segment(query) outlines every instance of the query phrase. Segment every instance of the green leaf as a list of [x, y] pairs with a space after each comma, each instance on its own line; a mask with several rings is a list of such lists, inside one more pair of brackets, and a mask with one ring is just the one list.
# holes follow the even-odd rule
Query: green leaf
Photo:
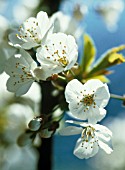
[[93, 41], [91, 37], [87, 34], [85, 34], [84, 37], [84, 51], [81, 65], [81, 69], [83, 73], [87, 72], [89, 69], [91, 65], [94, 61], [96, 53], [96, 49]]
[[100, 73], [101, 73], [106, 69], [114, 65], [120, 64], [124, 62], [125, 62], [125, 59], [123, 55], [119, 53], [117, 53], [125, 49], [125, 45], [121, 45], [121, 46], [113, 48], [109, 50], [105, 53], [102, 56], [95, 64], [88, 74], [87, 77], [89, 77], [93, 75], [100, 75]]

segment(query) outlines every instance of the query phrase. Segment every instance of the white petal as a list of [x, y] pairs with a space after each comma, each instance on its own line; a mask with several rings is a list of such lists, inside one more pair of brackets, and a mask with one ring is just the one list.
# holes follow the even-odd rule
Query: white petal
[[69, 109], [73, 117], [76, 118], [83, 120], [86, 120], [88, 117], [88, 111], [89, 110], [83, 111], [87, 108], [83, 106], [83, 104], [76, 105], [78, 104], [76, 103], [73, 101], [74, 102], [70, 102], [69, 105]]
[[83, 29], [79, 27], [78, 28], [78, 23], [76, 22], [74, 18], [73, 18], [68, 15], [66, 15], [59, 11], [59, 12], [54, 13], [51, 17], [50, 20], [51, 18], [51, 20], [54, 24], [54, 32], [62, 32], [67, 34], [68, 35], [73, 35], [77, 40], [80, 36], [81, 34], [82, 36], [83, 30]]
[[66, 136], [80, 134], [82, 132], [83, 128], [74, 126], [68, 126], [64, 128], [63, 128], [59, 131], [60, 135], [62, 135]]
[[42, 37], [42, 39], [49, 28], [51, 24], [49, 20], [48, 16], [46, 12], [40, 11], [37, 15], [38, 25], [39, 25]]
[[22, 57], [21, 56], [21, 60], [23, 56], [23, 59], [24, 57], [26, 61], [25, 64], [27, 62], [29, 64], [29, 68], [32, 69], [33, 69], [38, 66], [37, 65], [36, 63], [32, 58], [29, 53], [22, 49], [20, 49], [19, 53], [20, 53]]
[[42, 67], [38, 67], [33, 70], [35, 71], [33, 71], [36, 77], [40, 80], [45, 80], [53, 75], [55, 72], [52, 70], [56, 69], [50, 65], [46, 64], [43, 64]]
[[69, 35], [68, 34], [67, 40], [67, 44], [66, 44], [68, 47], [69, 63], [65, 68], [64, 70], [68, 70], [73, 67], [77, 60], [78, 56], [78, 49], [77, 45], [73, 36]]
[[100, 112], [100, 118], [97, 120], [100, 121], [106, 116], [106, 112], [107, 112], [105, 109], [101, 108], [99, 108]]
[[98, 124], [97, 124], [94, 126], [96, 130], [100, 131], [102, 133], [106, 135], [104, 136], [109, 135], [107, 136], [112, 136], [112, 132], [106, 127], [102, 125]]
[[88, 80], [84, 85], [84, 89], [86, 89], [86, 91], [90, 93], [97, 90], [95, 89], [99, 89], [98, 88], [103, 86], [103, 84], [100, 80], [96, 79], [90, 79], [92, 80]]
[[[28, 72], [30, 72], [30, 69], [34, 69], [37, 65], [31, 57], [25, 50], [21, 49], [20, 49], [19, 53], [21, 54], [16, 54], [15, 56], [8, 59], [6, 64], [5, 66], [5, 70], [7, 74], [11, 76], [16, 75], [21, 76], [19, 75], [24, 74], [23, 69], [21, 68], [25, 67], [25, 71]], [[18, 62], [19, 64], [17, 67]]]
[[24, 49], [31, 49], [32, 47], [36, 47], [40, 44], [38, 44], [34, 42], [29, 41], [31, 42], [25, 42], [21, 39], [20, 39], [16, 36], [16, 32], [9, 34], [9, 39], [13, 46], [14, 45], [16, 47], [18, 47], [19, 44], [21, 48], [22, 47]]
[[11, 33], [9, 34], [9, 38], [10, 42], [14, 45], [18, 45], [16, 44], [21, 45], [24, 43], [24, 42], [18, 38], [17, 39], [16, 33], [18, 32], [13, 32], [15, 33]]
[[103, 142], [99, 140], [98, 143], [101, 149], [102, 148], [107, 154], [111, 154], [113, 151], [108, 145]]
[[30, 79], [30, 80], [23, 81], [25, 82], [16, 83], [16, 85], [14, 85], [16, 81], [17, 82], [21, 80], [17, 77], [18, 78], [13, 77], [15, 78], [11, 77], [10, 77], [7, 82], [7, 89], [8, 91], [13, 92], [17, 95], [15, 96], [19, 96], [24, 94], [28, 91], [34, 80]]
[[[61, 30], [61, 29], [60, 25], [61, 27], [60, 22], [61, 17], [62, 19], [62, 12], [59, 11], [59, 12], [54, 13], [50, 18], [51, 22], [54, 23], [54, 33], [60, 32], [64, 32], [59, 30]], [[67, 24], [62, 24], [65, 25]]]
[[103, 86], [98, 88], [95, 93], [94, 98], [94, 99], [96, 103], [99, 107], [105, 107], [107, 104], [109, 100], [110, 96], [109, 89], [108, 91], [108, 87], [105, 83]]
[[100, 132], [95, 132], [95, 134], [98, 138], [98, 139], [102, 141], [107, 142], [111, 140], [111, 137], [108, 135], [106, 135]]
[[31, 48], [39, 46], [40, 45], [34, 42], [26, 42], [22, 44], [21, 47], [27, 50], [31, 49]]
[[84, 122], [77, 121], [71, 120], [67, 120], [64, 122], [69, 123], [70, 123], [82, 126], [83, 127], [91, 126], [91, 124]]
[[54, 25], [53, 24], [48, 26], [47, 25], [47, 29], [42, 39], [42, 42], [40, 42], [44, 45], [46, 43], [47, 39], [50, 39], [48, 37], [52, 35], [53, 33]]
[[17, 95], [15, 96], [20, 96], [27, 93], [27, 92], [30, 88], [33, 82], [33, 80], [31, 80], [27, 82], [21, 85], [22, 86], [18, 88], [15, 94]]
[[[16, 75], [20, 75], [24, 73], [23, 72], [22, 68], [24, 65], [27, 69], [28, 67], [28, 72], [29, 70], [29, 65], [23, 57], [19, 58], [16, 58], [16, 55], [15, 57], [11, 57], [11, 58], [7, 60], [7, 62], [5, 66], [5, 71], [8, 75], [13, 76], [13, 73], [16, 77]], [[17, 69], [16, 65], [17, 63], [21, 63], [21, 68], [20, 65]]]
[[82, 83], [81, 83], [76, 79], [74, 79], [70, 81], [67, 85], [65, 89], [65, 97], [67, 102], [69, 103], [73, 101], [77, 103], [77, 100], [79, 103], [79, 98], [78, 100], [77, 95], [80, 99], [80, 96], [82, 96], [80, 92], [81, 91], [83, 90], [83, 86]]
[[96, 124], [97, 122], [102, 120], [105, 116], [106, 114], [106, 110], [98, 107], [99, 106], [95, 106], [95, 107], [94, 109], [92, 105], [89, 109], [88, 118], [88, 122], [92, 124]]
[[78, 157], [80, 159], [85, 159], [83, 158], [87, 159], [93, 156], [97, 153], [99, 148], [98, 147], [97, 143], [96, 142], [94, 143], [90, 141], [88, 142], [84, 142], [83, 146], [82, 143], [82, 142], [81, 138], [79, 138], [76, 144], [74, 151], [74, 155]]
[[42, 68], [35, 68], [37, 69], [33, 69], [35, 70], [33, 71], [36, 77], [40, 80], [45, 80], [52, 75], [51, 74], [50, 72], [49, 74], [49, 70], [45, 70]]

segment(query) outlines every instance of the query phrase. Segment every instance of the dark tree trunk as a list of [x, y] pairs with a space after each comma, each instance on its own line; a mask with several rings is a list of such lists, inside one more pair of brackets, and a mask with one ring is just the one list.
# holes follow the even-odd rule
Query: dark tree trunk
[[[58, 103], [58, 97], [53, 97], [52, 94], [51, 96], [53, 87], [50, 81], [49, 81], [47, 82], [42, 83], [41, 87], [42, 95], [41, 108], [41, 112], [42, 114], [46, 114], [51, 113], [53, 109]], [[39, 170], [51, 170], [52, 168], [52, 140], [53, 142], [52, 137], [51, 138], [43, 139], [42, 140], [42, 145], [40, 149], [39, 148], [40, 153], [39, 166]]]
[[[39, 147], [40, 157], [38, 167], [39, 170], [51, 170], [52, 168], [52, 137], [47, 139], [42, 139], [42, 144], [40, 148]], [[42, 99], [41, 104], [41, 113], [44, 114], [49, 114], [57, 103], [58, 103], [58, 99], [53, 97], [52, 96], [51, 94], [52, 90], [53, 86], [52, 88], [51, 82], [44, 82], [41, 86]], [[49, 14], [47, 15], [51, 15], [55, 12], [58, 11], [59, 3], [60, 5], [61, 0], [43, 0], [45, 1], [41, 1], [41, 5], [43, 5], [47, 6], [49, 10]]]

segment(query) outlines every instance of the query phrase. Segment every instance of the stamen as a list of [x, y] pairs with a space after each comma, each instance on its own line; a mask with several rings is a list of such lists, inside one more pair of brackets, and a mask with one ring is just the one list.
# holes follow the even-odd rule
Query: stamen
[[83, 99], [79, 101], [82, 102], [83, 102], [84, 106], [90, 106], [94, 103], [95, 106], [97, 104], [95, 103], [93, 98], [93, 94], [87, 94], [89, 95], [85, 95]]
[[[84, 143], [90, 142], [91, 145], [91, 148], [93, 148], [93, 145], [92, 144], [94, 143], [92, 142], [92, 138], [94, 138], [93, 134], [94, 135], [94, 131], [96, 130], [93, 127], [90, 127], [90, 126], [84, 128], [82, 132], [82, 134], [81, 134], [82, 144], [81, 147], [83, 147]], [[97, 140], [98, 140], [98, 139]], [[90, 141], [91, 141], [91, 142]], [[87, 147], [86, 147], [87, 148]]]

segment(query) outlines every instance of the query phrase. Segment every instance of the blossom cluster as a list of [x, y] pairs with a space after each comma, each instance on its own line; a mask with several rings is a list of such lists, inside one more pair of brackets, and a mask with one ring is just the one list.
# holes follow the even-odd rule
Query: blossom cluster
[[[75, 29], [71, 32], [75, 35], [73, 36], [69, 34], [67, 27], [62, 27], [62, 23], [60, 19], [63, 19], [63, 14], [59, 12], [55, 14], [49, 18], [46, 12], [41, 11], [37, 14], [36, 18], [32, 17], [28, 18], [19, 28], [18, 32], [9, 34], [10, 45], [17, 49], [16, 53], [8, 59], [5, 65], [5, 72], [10, 76], [7, 82], [7, 87], [8, 91], [15, 93], [16, 96], [24, 95], [28, 91], [31, 86], [33, 82], [43, 83], [45, 81], [52, 81], [52, 84], [59, 88], [60, 86], [55, 85], [53, 80], [58, 79], [65, 80], [63, 90], [66, 101], [69, 105], [70, 115], [75, 119], [80, 119], [80, 122], [76, 121], [66, 121], [71, 124], [72, 122], [73, 126], [69, 126], [60, 130], [60, 135], [68, 135], [81, 134], [81, 137], [77, 140], [76, 146], [74, 150], [74, 154], [80, 159], [87, 158], [94, 156], [98, 151], [100, 146], [107, 154], [111, 154], [112, 150], [108, 144], [112, 137], [112, 133], [109, 129], [104, 126], [97, 124], [100, 121], [106, 116], [106, 111], [104, 108], [108, 103], [110, 96], [108, 86], [97, 79], [92, 79], [88, 80], [84, 85], [74, 77], [72, 77], [73, 71], [77, 66], [78, 69], [77, 59], [78, 61], [78, 49], [75, 37], [76, 33]], [[42, 117], [36, 117], [30, 121], [29, 125], [30, 131], [39, 131], [42, 125], [42, 121], [46, 122], [46, 118]], [[40, 133], [41, 136], [46, 138], [51, 136], [55, 130], [53, 127], [49, 128], [45, 125]], [[69, 25], [74, 23], [70, 18], [66, 18], [67, 22]], [[81, 33], [81, 30], [76, 30], [77, 32]], [[53, 122], [52, 126], [55, 126], [55, 122]]]
[[[56, 21], [56, 17], [54, 15], [50, 18], [48, 18], [48, 16], [46, 12], [42, 11], [38, 13], [36, 18], [32, 17], [28, 19], [20, 26], [18, 34], [14, 33], [16, 32], [9, 34], [10, 44], [19, 49], [19, 52], [9, 59], [5, 67], [5, 71], [10, 77], [7, 83], [7, 87], [9, 91], [13, 92], [18, 96], [25, 94], [28, 90], [34, 81], [44, 81], [56, 74], [67, 71], [68, 70], [72, 68], [75, 64], [77, 60], [78, 54], [78, 48], [75, 39], [72, 35], [68, 35], [64, 33], [60, 32], [55, 33], [54, 29], [54, 25]], [[28, 52], [24, 51], [26, 50], [30, 50], [31, 49], [35, 50], [35, 56], [36, 60], [33, 59]]]
[[[60, 130], [60, 134], [63, 135], [70, 135], [81, 134], [81, 136], [77, 141], [74, 151], [74, 155], [81, 159], [86, 158], [86, 159], [93, 156], [98, 152], [100, 146], [107, 154], [110, 154], [113, 150], [108, 146], [108, 142], [110, 141], [112, 136], [112, 132], [107, 128], [102, 125], [96, 123], [100, 121], [105, 117], [106, 113], [106, 111], [104, 108], [107, 104], [109, 100], [110, 96], [109, 92], [108, 87], [107, 85], [102, 83], [100, 80], [94, 79], [88, 80], [84, 85], [76, 79], [72, 79], [67, 85], [65, 90], [65, 94], [66, 100], [69, 104], [69, 111], [71, 112], [70, 115], [75, 118], [82, 120], [87, 120], [88, 122], [71, 121], [66, 121], [67, 123], [71, 123], [74, 125], [78, 125], [76, 126], [69, 126], [64, 128]], [[81, 127], [76, 127], [79, 126]]]

